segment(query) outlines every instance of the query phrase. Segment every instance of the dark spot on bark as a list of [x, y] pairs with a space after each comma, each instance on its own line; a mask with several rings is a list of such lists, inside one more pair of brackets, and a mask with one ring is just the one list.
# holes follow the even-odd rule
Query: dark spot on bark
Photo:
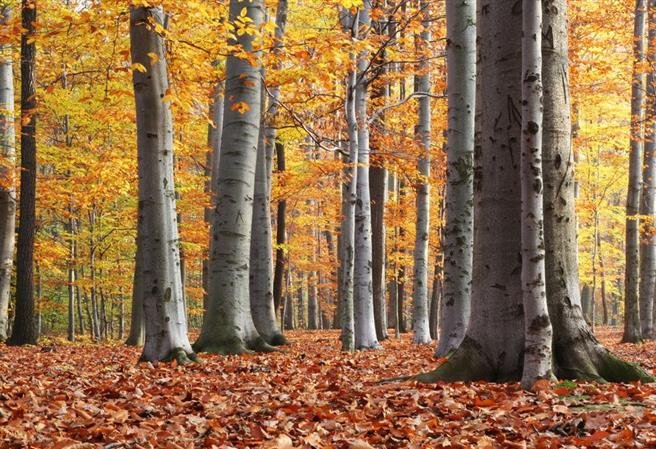
[[556, 154], [555, 158], [554, 159], [554, 166], [556, 170], [560, 169], [560, 168], [562, 164], [562, 158], [560, 154]]
[[534, 318], [531, 322], [529, 329], [532, 331], [538, 331], [545, 328], [549, 326], [550, 323], [548, 315], [541, 315], [539, 316]]
[[522, 2], [521, 0], [517, 0], [513, 6], [511, 11], [513, 15], [517, 16], [522, 14]]
[[152, 138], [155, 139], [159, 136], [155, 133], [148, 133], [146, 134], [148, 138]]
[[530, 121], [529, 121], [527, 125], [527, 132], [533, 135], [537, 134], [540, 128], [540, 127], [536, 122]]

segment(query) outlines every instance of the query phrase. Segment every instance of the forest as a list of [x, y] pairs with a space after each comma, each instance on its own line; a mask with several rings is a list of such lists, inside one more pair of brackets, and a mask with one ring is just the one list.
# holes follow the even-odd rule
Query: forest
[[0, 0], [0, 448], [110, 449], [121, 448], [576, 448], [656, 448], [656, 0], [151, 0]]

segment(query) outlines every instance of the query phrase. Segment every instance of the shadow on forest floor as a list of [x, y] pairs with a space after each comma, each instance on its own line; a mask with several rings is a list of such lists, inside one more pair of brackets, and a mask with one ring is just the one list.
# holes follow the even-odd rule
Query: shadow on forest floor
[[[64, 449], [155, 447], [186, 448], [205, 447], [230, 448], [396, 448], [419, 447], [491, 448], [536, 447], [656, 447], [656, 385], [614, 385], [562, 382], [535, 394], [523, 392], [517, 384], [458, 383], [425, 385], [413, 382], [377, 384], [383, 378], [415, 374], [434, 368], [433, 346], [413, 346], [409, 334], [384, 342], [384, 349], [347, 355], [340, 353], [337, 331], [289, 332], [292, 344], [282, 353], [233, 357], [202, 355], [205, 363], [185, 368], [169, 364], [136, 364], [140, 350], [117, 345], [66, 345], [54, 339], [45, 351], [38, 347], [0, 347], [0, 448], [29, 447]], [[631, 345], [617, 344], [621, 336], [618, 329], [600, 328], [597, 336], [621, 356], [654, 369], [656, 343]]]

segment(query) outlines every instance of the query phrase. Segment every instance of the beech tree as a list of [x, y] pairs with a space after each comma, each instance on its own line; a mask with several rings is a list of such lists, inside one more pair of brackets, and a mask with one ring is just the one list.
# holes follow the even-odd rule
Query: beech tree
[[648, 15], [648, 42], [647, 59], [650, 68], [646, 79], [646, 110], [644, 140], [644, 151], [642, 169], [642, 184], [640, 204], [640, 214], [644, 223], [640, 228], [640, 262], [639, 307], [642, 337], [646, 339], [654, 339], [653, 324], [654, 297], [656, 282], [656, 239], [653, 234], [654, 218], [656, 211], [656, 68], [656, 1], [650, 0]]
[[525, 338], [522, 385], [526, 389], [531, 388], [538, 379], [553, 379], [551, 353], [552, 331], [547, 304], [545, 282], [545, 250], [543, 222], [542, 134], [543, 123], [542, 72], [542, 0], [524, 0], [522, 6], [522, 130], [520, 175], [521, 179], [521, 222], [522, 268], [521, 279], [523, 295]]
[[[343, 155], [344, 168], [343, 172], [344, 180], [342, 187], [342, 201], [341, 208], [342, 218], [340, 227], [339, 260], [340, 265], [339, 290], [341, 333], [342, 351], [355, 351], [354, 302], [354, 273], [355, 251], [355, 206], [357, 198], [357, 180], [358, 138], [356, 114], [356, 97], [357, 75], [355, 68], [349, 68], [345, 82], [346, 97], [344, 106], [348, 140], [348, 154]], [[358, 37], [358, 28], [355, 24], [359, 17], [342, 10], [341, 20], [343, 29], [351, 34], [352, 40]], [[350, 55], [351, 62], [355, 62], [353, 55]]]
[[[354, 290], [354, 315], [355, 345], [356, 349], [375, 349], [380, 347], [376, 336], [373, 302], [372, 243], [371, 220], [371, 204], [369, 186], [369, 155], [370, 151], [369, 140], [369, 125], [367, 109], [368, 99], [369, 69], [369, 52], [365, 48], [357, 54], [357, 72], [355, 90], [355, 109], [357, 129], [358, 160], [356, 186], [355, 223]], [[364, 0], [363, 6], [357, 13], [360, 39], [371, 31], [371, 11], [372, 5], [370, 0]]]
[[[280, 89], [277, 85], [271, 87], [269, 91], [269, 103], [262, 117], [257, 157], [255, 179], [250, 264], [251, 262], [250, 281], [250, 302], [254, 323], [259, 333], [269, 344], [278, 345], [288, 343], [277, 324], [273, 290], [273, 260], [271, 211], [271, 201], [272, 163], [276, 137], [276, 130], [273, 122], [277, 114], [280, 97]], [[279, 0], [276, 13], [273, 55], [279, 56], [287, 18], [287, 0]], [[266, 92], [262, 91], [262, 105], [265, 105]]]
[[[224, 117], [218, 176], [213, 190], [217, 193], [217, 202], [211, 222], [210, 256], [208, 266], [208, 303], [199, 337], [193, 346], [197, 351], [226, 354], [240, 354], [252, 350], [267, 351], [272, 349], [262, 338], [255, 327], [251, 313], [249, 289], [250, 252], [255, 176], [261, 117], [261, 71], [256, 38], [264, 19], [265, 8], [263, 0], [254, 0], [246, 4], [238, 0], [230, 0], [230, 22], [236, 31], [237, 40], [229, 39], [234, 51], [227, 58], [226, 71]], [[256, 58], [256, 63], [239, 55], [242, 51]]]
[[130, 12], [130, 36], [137, 123], [137, 138], [139, 181], [139, 221], [141, 234], [136, 243], [141, 246], [137, 267], [141, 272], [141, 284], [136, 292], [140, 296], [143, 305], [145, 326], [145, 340], [141, 361], [175, 360], [179, 363], [188, 363], [197, 359], [188, 340], [180, 262], [180, 254], [173, 166], [173, 126], [169, 101], [165, 98], [169, 88], [164, 37], [167, 18], [161, 7], [133, 7]]
[[[0, 47], [0, 152], [2, 158], [0, 165], [0, 341], [6, 340], [9, 322], [8, 312], [11, 290], [11, 282], [15, 241], [16, 204], [15, 165], [16, 156], [15, 145], [14, 114], [14, 91], [13, 62], [11, 46], [3, 43]], [[1, 8], [0, 25], [7, 25], [11, 17], [11, 8], [5, 5]]]
[[442, 306], [443, 312], [436, 355], [445, 356], [457, 348], [464, 337], [469, 322], [472, 269], [473, 222], [473, 186], [474, 128], [476, 93], [476, 1], [462, 2], [447, 2], [447, 82], [448, 104], [446, 205], [442, 240], [443, 256]]
[[37, 100], [36, 93], [36, 46], [34, 38], [37, 15], [37, 6], [34, 0], [21, 0], [21, 20], [24, 31], [21, 35], [21, 134], [20, 143], [21, 147], [20, 204], [20, 218], [18, 231], [16, 273], [16, 306], [12, 334], [8, 341], [10, 345], [37, 344], [38, 336], [35, 319], [34, 280], [34, 241], [36, 229], [36, 182], [37, 178], [36, 115]]
[[[524, 358], [507, 356], [524, 354], [524, 312], [522, 302], [520, 151], [522, 115], [520, 105], [522, 79], [521, 60], [521, 15], [516, 14], [516, 1], [502, 0], [477, 9], [477, 21], [480, 62], [478, 69], [480, 96], [480, 156], [477, 160], [475, 203], [474, 275], [472, 285], [472, 304], [470, 325], [462, 343], [445, 363], [432, 372], [417, 376], [422, 381], [451, 380], [511, 381], [521, 379]], [[543, 2], [543, 27], [548, 38], [543, 41], [543, 84], [544, 88], [543, 155], [546, 283], [549, 315], [553, 329], [553, 372], [557, 377], [613, 381], [653, 380], [645, 371], [614, 356], [597, 341], [582, 316], [576, 259], [576, 224], [574, 212], [574, 185], [572, 174], [570, 103], [567, 83], [568, 71], [566, 0]]]
[[644, 41], [646, 9], [646, 0], [637, 0], [635, 9], [634, 36], [634, 64], [632, 85], [629, 183], [626, 204], [626, 236], [625, 251], [626, 257], [624, 295], [624, 331], [622, 341], [627, 342], [640, 342], [642, 338], [639, 304], [639, 230], [640, 222], [639, 218], [640, 198], [642, 178], [643, 144], [644, 129], [643, 125], [644, 115], [643, 111], [644, 99], [643, 87], [644, 83], [644, 75], [642, 67], [645, 60], [645, 45]]
[[416, 209], [417, 217], [415, 231], [413, 290], [413, 342], [420, 344], [431, 342], [429, 323], [428, 276], [429, 205], [430, 207], [429, 188], [431, 137], [430, 64], [429, 53], [425, 51], [431, 40], [430, 26], [431, 18], [429, 6], [431, 2], [421, 1], [419, 7], [422, 13], [422, 22], [423, 28], [417, 40], [417, 48], [423, 52], [421, 61], [418, 65], [419, 74], [416, 78], [415, 92], [420, 96], [419, 102], [418, 123], [416, 130], [416, 134], [421, 150], [417, 163], [417, 167], [420, 178], [416, 187]]

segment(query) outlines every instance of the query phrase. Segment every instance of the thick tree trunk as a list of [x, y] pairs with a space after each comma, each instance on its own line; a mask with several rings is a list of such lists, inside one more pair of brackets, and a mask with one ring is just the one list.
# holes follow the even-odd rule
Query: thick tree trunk
[[638, 342], [642, 340], [639, 304], [639, 216], [640, 198], [642, 179], [642, 158], [644, 139], [643, 132], [644, 76], [642, 66], [645, 60], [644, 37], [647, 0], [637, 0], [635, 11], [634, 44], [634, 64], [632, 86], [629, 182], [626, 204], [626, 238], [625, 249], [626, 261], [625, 265], [624, 324], [623, 342]]
[[36, 344], [38, 337], [35, 327], [35, 308], [33, 279], [34, 261], [34, 241], [36, 229], [36, 219], [35, 210], [37, 163], [36, 156], [36, 109], [37, 105], [36, 90], [36, 45], [33, 39], [37, 17], [37, 8], [35, 0], [21, 0], [22, 27], [25, 31], [21, 35], [21, 162], [20, 189], [20, 217], [17, 246], [16, 281], [16, 307], [12, 334], [8, 342], [10, 345]]
[[653, 234], [654, 224], [654, 218], [656, 211], [656, 73], [656, 1], [650, 0], [648, 19], [649, 25], [647, 58], [651, 68], [647, 76], [646, 99], [646, 111], [644, 149], [642, 172], [642, 194], [640, 202], [640, 214], [645, 223], [641, 226], [640, 247], [639, 309], [640, 315], [642, 337], [649, 340], [654, 338], [653, 326], [654, 298], [656, 283], [656, 238]]
[[542, 0], [524, 0], [522, 6], [522, 124], [521, 165], [520, 169], [522, 206], [521, 211], [522, 270], [521, 279], [523, 294], [525, 337], [522, 384], [525, 389], [530, 389], [537, 380], [554, 378], [552, 371], [552, 329], [549, 317], [546, 295], [545, 280], [545, 250], [543, 217], [542, 139], [543, 127], [542, 50]]
[[[380, 347], [376, 335], [373, 305], [372, 242], [371, 221], [371, 203], [369, 187], [369, 170], [370, 162], [369, 127], [367, 110], [368, 98], [369, 52], [363, 49], [357, 56], [357, 75], [355, 89], [355, 109], [357, 126], [358, 164], [357, 169], [355, 215], [355, 249], [353, 282], [354, 288], [354, 315], [355, 345], [356, 349], [376, 349]], [[364, 5], [358, 15], [358, 25], [363, 34], [369, 32], [371, 25], [371, 0], [364, 0]]]
[[[222, 81], [215, 85], [210, 103], [210, 116], [213, 122], [208, 125], [208, 149], [206, 157], [206, 161], [205, 174], [206, 178], [205, 191], [209, 194], [210, 206], [205, 209], [204, 219], [209, 228], [211, 226], [212, 212], [216, 205], [216, 198], [217, 192], [212, 190], [217, 182], [223, 126], [224, 100], [224, 87]], [[209, 260], [204, 258], [202, 267], [203, 305], [204, 314], [207, 309], [208, 301], [208, 278], [209, 274], [208, 270]]]
[[457, 348], [464, 337], [469, 323], [471, 296], [473, 228], [473, 187], [474, 127], [476, 95], [476, 2], [447, 2], [447, 33], [448, 37], [447, 54], [448, 127], [447, 136], [447, 176], [445, 221], [443, 233], [444, 272], [443, 287], [443, 315], [436, 355], [445, 356]]
[[[0, 342], [7, 340], [9, 323], [8, 308], [10, 299], [11, 281], [15, 241], [16, 203], [16, 183], [14, 170], [16, 158], [14, 119], [14, 85], [12, 51], [10, 45], [2, 44], [0, 48], [0, 153], [4, 162], [0, 167], [0, 179], [3, 183], [0, 187]], [[6, 5], [1, 8], [0, 24], [7, 25], [11, 15], [11, 8]]]
[[139, 181], [139, 218], [142, 224], [143, 234], [137, 243], [142, 245], [142, 286], [141, 291], [145, 322], [145, 340], [141, 360], [148, 361], [176, 360], [180, 363], [187, 363], [197, 359], [188, 340], [180, 265], [180, 255], [173, 163], [173, 128], [170, 104], [163, 99], [169, 86], [164, 38], [155, 29], [155, 25], [165, 26], [165, 14], [161, 8], [133, 7], [130, 13], [130, 35], [132, 63], [142, 65], [146, 70], [133, 70], [133, 77], [136, 108]]
[[[280, 95], [280, 87], [276, 85], [270, 88], [269, 103], [268, 107], [262, 118], [256, 166], [254, 203], [251, 245], [250, 300], [254, 323], [258, 331], [267, 343], [274, 345], [281, 345], [287, 343], [278, 325], [276, 318], [276, 310], [273, 292], [273, 260], [271, 210], [271, 186], [273, 153], [275, 148], [276, 134], [274, 123], [277, 114]], [[287, 0], [279, 0], [276, 13], [276, 26], [273, 53], [277, 56], [280, 51], [287, 18]], [[262, 107], [264, 107], [266, 95], [262, 88]]]
[[[341, 334], [342, 351], [350, 352], [355, 350], [354, 300], [355, 229], [355, 207], [357, 199], [357, 184], [358, 172], [357, 168], [358, 154], [358, 133], [356, 113], [356, 98], [357, 72], [351, 68], [348, 72], [345, 85], [346, 96], [345, 107], [345, 116], [348, 138], [348, 154], [343, 157], [344, 167], [343, 171], [344, 181], [342, 188], [342, 202], [341, 207], [342, 217], [340, 231], [339, 259], [340, 281], [339, 287]], [[343, 10], [341, 19], [343, 29], [350, 30], [353, 38], [357, 38], [358, 28], [353, 24], [358, 20], [357, 13], [355, 16]]]
[[[218, 178], [214, 189], [217, 193], [217, 205], [213, 213], [211, 232], [208, 289], [208, 307], [199, 337], [194, 346], [198, 351], [227, 354], [239, 354], [254, 350], [272, 350], [256, 330], [250, 310], [249, 297], [249, 263], [255, 175], [261, 112], [261, 85], [259, 60], [255, 63], [232, 54], [227, 57], [224, 120]], [[264, 1], [254, 0], [246, 4], [237, 0], [230, 0], [230, 20], [234, 21], [243, 10], [251, 21], [250, 26], [259, 29], [264, 19]], [[259, 57], [254, 51], [252, 34], [242, 33], [234, 44], [239, 44], [242, 50]]]
[[430, 14], [430, 1], [420, 1], [420, 8], [422, 12], [422, 23], [423, 29], [419, 35], [416, 44], [421, 61], [418, 65], [419, 74], [416, 78], [415, 92], [419, 94], [418, 123], [416, 130], [416, 135], [421, 151], [417, 163], [417, 170], [420, 178], [416, 185], [416, 212], [414, 258], [413, 289], [413, 342], [419, 344], [431, 343], [429, 323], [428, 274], [429, 241], [430, 219], [429, 213], [430, 199], [430, 186], [429, 182], [430, 170], [431, 133], [430, 68], [429, 58], [430, 52], [426, 50], [430, 48], [431, 36], [430, 28], [432, 21]]
[[[521, 15], [514, 14], [516, 2], [511, 0], [485, 4], [485, 14], [479, 5], [477, 21], [479, 36], [481, 106], [480, 111], [481, 143], [476, 178], [474, 269], [471, 322], [465, 339], [449, 360], [434, 371], [416, 378], [423, 381], [450, 380], [477, 380], [500, 381], [519, 380], [521, 376], [524, 342], [523, 322], [524, 316], [521, 300], [520, 251], [519, 151], [521, 116], [518, 109], [521, 80], [520, 58]], [[549, 0], [543, 4], [543, 27], [548, 38], [543, 41], [544, 122], [543, 147], [544, 195], [547, 291], [549, 313], [553, 327], [553, 370], [557, 377], [615, 381], [654, 380], [644, 370], [618, 359], [597, 342], [583, 319], [579, 294], [573, 172], [570, 139], [566, 12], [566, 0]]]

